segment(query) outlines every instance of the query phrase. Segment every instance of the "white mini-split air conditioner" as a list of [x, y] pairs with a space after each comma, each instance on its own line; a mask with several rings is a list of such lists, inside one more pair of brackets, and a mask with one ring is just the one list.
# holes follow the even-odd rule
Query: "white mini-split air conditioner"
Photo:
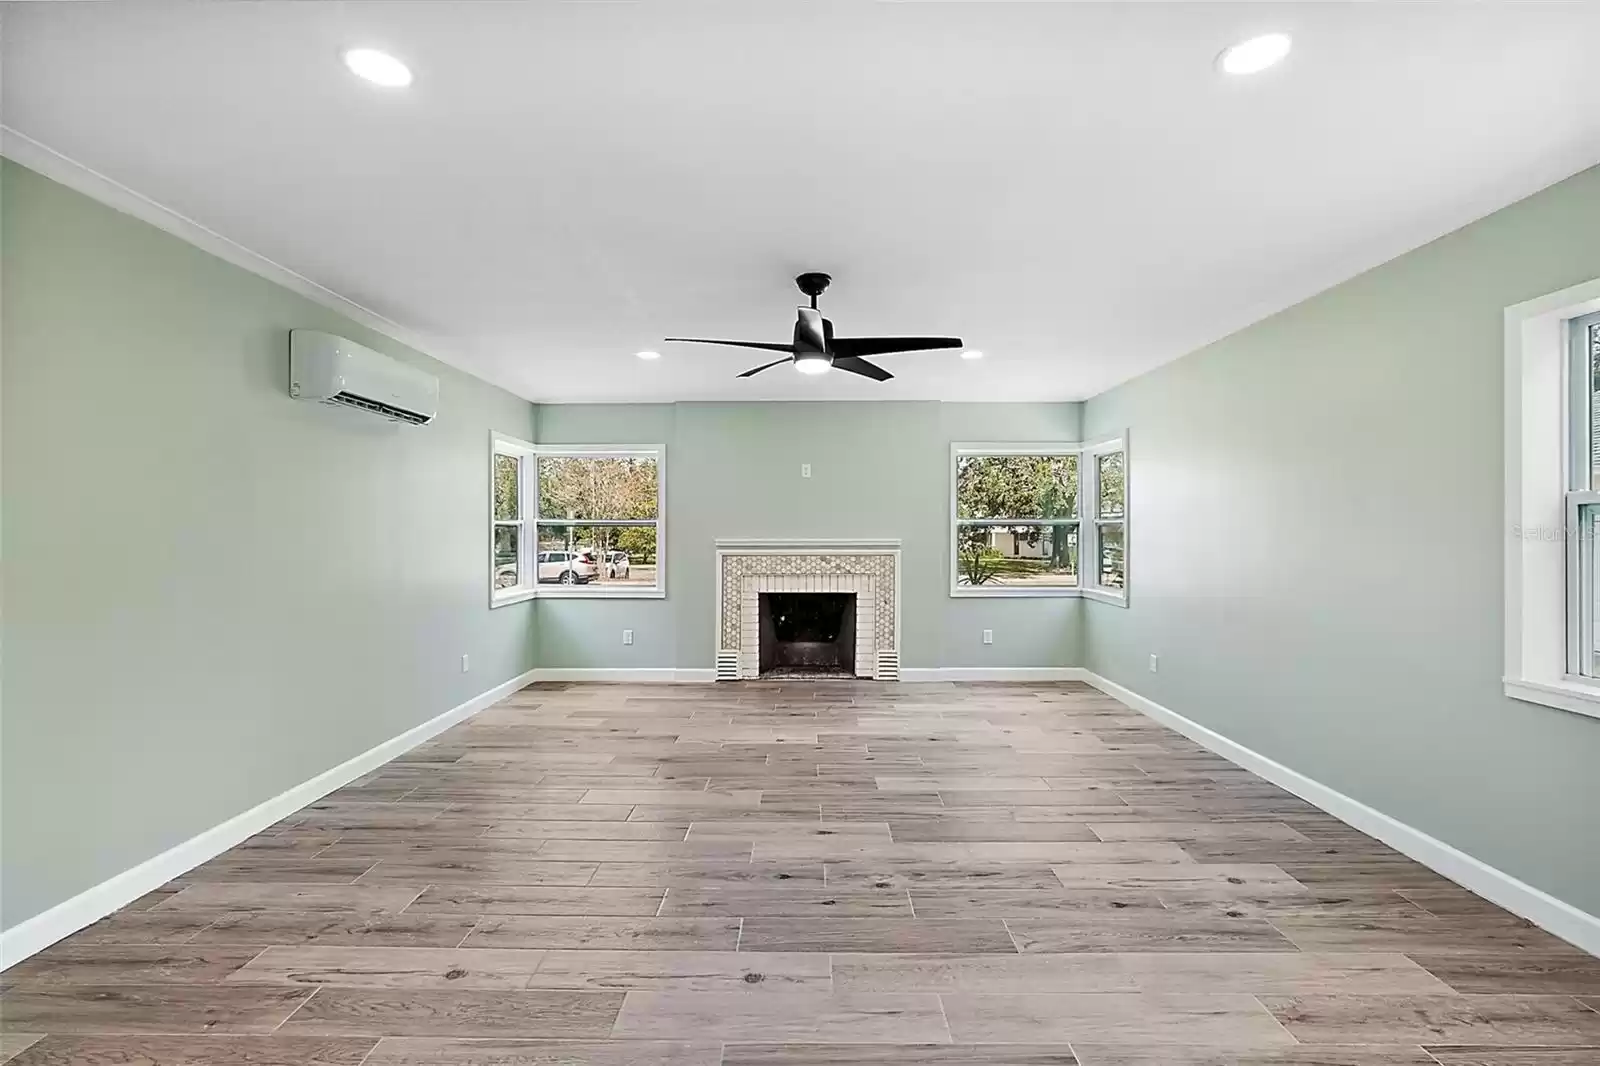
[[390, 420], [411, 424], [427, 424], [436, 417], [439, 392], [438, 378], [381, 353], [332, 334], [304, 329], [290, 332], [290, 394], [296, 398], [356, 408]]

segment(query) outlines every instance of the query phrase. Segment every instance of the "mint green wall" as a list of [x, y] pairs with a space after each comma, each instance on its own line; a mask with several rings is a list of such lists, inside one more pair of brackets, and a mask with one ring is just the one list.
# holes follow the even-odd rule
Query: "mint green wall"
[[[1592, 913], [1600, 914], [1600, 721], [1508, 699], [1500, 691], [1503, 660], [1503, 308], [1600, 276], [1600, 169], [1595, 168], [1089, 402], [1089, 431], [1130, 427], [1130, 609], [1086, 604], [1088, 666], [1180, 713]], [[1161, 654], [1159, 675], [1146, 669], [1151, 652]]]
[[[491, 428], [531, 438], [535, 414], [530, 404], [414, 353], [288, 291], [8, 162], [1, 173], [3, 440], [4, 673], [0, 691], [0, 924], [9, 927], [533, 667], [532, 604], [487, 610], [487, 447]], [[330, 330], [423, 366], [442, 377], [441, 416], [430, 427], [394, 427], [368, 417], [287, 398], [287, 331], [298, 326]]]
[[[539, 664], [546, 668], [713, 668], [716, 538], [770, 536], [900, 538], [902, 545], [902, 663], [906, 668], [1067, 666], [1080, 664], [1082, 604], [1073, 599], [955, 600], [948, 595], [949, 445], [954, 440], [1075, 440], [1080, 437], [1081, 404], [944, 404], [933, 402], [758, 402], [642, 405], [549, 405], [540, 407], [541, 443], [663, 443], [668, 452], [668, 598], [663, 601], [540, 601]], [[995, 629], [995, 644], [981, 645], [982, 629]], [[622, 629], [634, 629], [635, 645], [621, 645]], [[800, 477], [801, 463], [811, 463], [813, 477]]]

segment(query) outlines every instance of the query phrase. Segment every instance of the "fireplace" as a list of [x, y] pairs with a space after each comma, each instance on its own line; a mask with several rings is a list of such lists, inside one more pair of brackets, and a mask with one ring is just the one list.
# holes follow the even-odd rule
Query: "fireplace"
[[[837, 674], [886, 681], [899, 680], [899, 572], [900, 544], [899, 540], [838, 539], [716, 539], [716, 677], [720, 682], [761, 677], [777, 665], [766, 645], [776, 646], [778, 635], [770, 620], [772, 604], [762, 602], [769, 594], [846, 597], [851, 616], [839, 619], [837, 638], [827, 626], [828, 639], [801, 641], [822, 644], [843, 641]], [[790, 649], [792, 660], [801, 649]], [[802, 676], [824, 676], [813, 671]], [[853, 645], [847, 635], [853, 627]]]
[[854, 593], [812, 592], [774, 592], [759, 594], [759, 677], [792, 677], [855, 676], [856, 627], [856, 597]]

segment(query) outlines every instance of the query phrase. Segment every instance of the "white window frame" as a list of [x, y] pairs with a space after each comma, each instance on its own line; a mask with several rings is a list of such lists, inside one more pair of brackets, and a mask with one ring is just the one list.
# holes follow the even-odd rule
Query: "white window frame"
[[[665, 445], [615, 445], [537, 444], [496, 432], [491, 435], [490, 482], [490, 607], [498, 607], [533, 599], [660, 599], [666, 596], [666, 565], [667, 553], [666, 492], [667, 462]], [[653, 586], [585, 585], [540, 585], [537, 580], [538, 528], [542, 523], [538, 507], [538, 458], [551, 456], [589, 458], [647, 458], [655, 461], [657, 473], [656, 552], [656, 578]], [[494, 456], [515, 455], [522, 462], [519, 490], [521, 496], [519, 548], [519, 585], [511, 589], [494, 590]], [[583, 525], [647, 525], [650, 521], [594, 520], [577, 523]]]
[[[1130, 466], [1126, 432], [1085, 445], [1080, 465], [1080, 499], [1088, 501], [1088, 517], [1084, 521], [1085, 531], [1080, 532], [1080, 585], [1083, 597], [1123, 607], [1127, 607], [1127, 590], [1131, 579], [1129, 525], [1130, 501], [1129, 480]], [[1121, 453], [1123, 457], [1123, 510], [1121, 516], [1106, 518], [1100, 514], [1099, 458], [1110, 453]], [[1100, 585], [1100, 566], [1101, 530], [1107, 526], [1121, 526], [1123, 533], [1123, 586], [1119, 587]], [[1085, 566], [1083, 559], [1088, 552], [1093, 566]]]
[[1574, 417], [1578, 410], [1571, 322], [1600, 311], [1600, 278], [1505, 309], [1505, 663], [1502, 688], [1508, 697], [1600, 719], [1600, 678], [1584, 676], [1573, 669], [1589, 619], [1580, 585], [1589, 562], [1575, 523], [1584, 506], [1600, 501], [1578, 477]]
[[[1098, 580], [1098, 540], [1092, 531], [1097, 503], [1087, 504], [1089, 490], [1099, 491], [1092, 472], [1087, 469], [1096, 462], [1091, 456], [1121, 449], [1126, 452], [1124, 432], [1086, 442], [955, 442], [950, 445], [949, 474], [949, 519], [945, 533], [948, 541], [949, 595], [953, 598], [1088, 598], [1126, 606], [1126, 590], [1108, 590], [1090, 582]], [[1078, 484], [1076, 513], [1051, 520], [1019, 520], [1024, 523], [1075, 527], [1078, 535], [1078, 583], [1073, 586], [1036, 587], [960, 585], [959, 530], [961, 524], [957, 500], [959, 459], [969, 456], [1004, 456], [1009, 455], [1044, 456], [1073, 456], [1077, 458]], [[1095, 574], [1086, 574], [1086, 563], [1093, 559]], [[1126, 575], [1127, 543], [1125, 533], [1124, 566]], [[1128, 459], [1124, 457], [1124, 478], [1128, 471]], [[1007, 525], [1006, 520], [994, 520], [993, 525]], [[1127, 510], [1125, 493], [1124, 524]]]

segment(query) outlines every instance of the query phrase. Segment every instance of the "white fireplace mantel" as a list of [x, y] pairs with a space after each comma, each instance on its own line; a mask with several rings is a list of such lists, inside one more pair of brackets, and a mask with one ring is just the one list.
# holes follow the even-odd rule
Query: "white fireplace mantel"
[[861, 677], [897, 681], [899, 674], [900, 592], [900, 539], [887, 538], [716, 538], [717, 680], [734, 680], [759, 676], [758, 599], [763, 592], [835, 592], [855, 595], [857, 603], [856, 674]]
[[719, 551], [748, 552], [780, 552], [802, 554], [809, 552], [875, 551], [900, 550], [901, 539], [887, 538], [860, 538], [854, 539], [822, 538], [717, 538], [714, 544]]

